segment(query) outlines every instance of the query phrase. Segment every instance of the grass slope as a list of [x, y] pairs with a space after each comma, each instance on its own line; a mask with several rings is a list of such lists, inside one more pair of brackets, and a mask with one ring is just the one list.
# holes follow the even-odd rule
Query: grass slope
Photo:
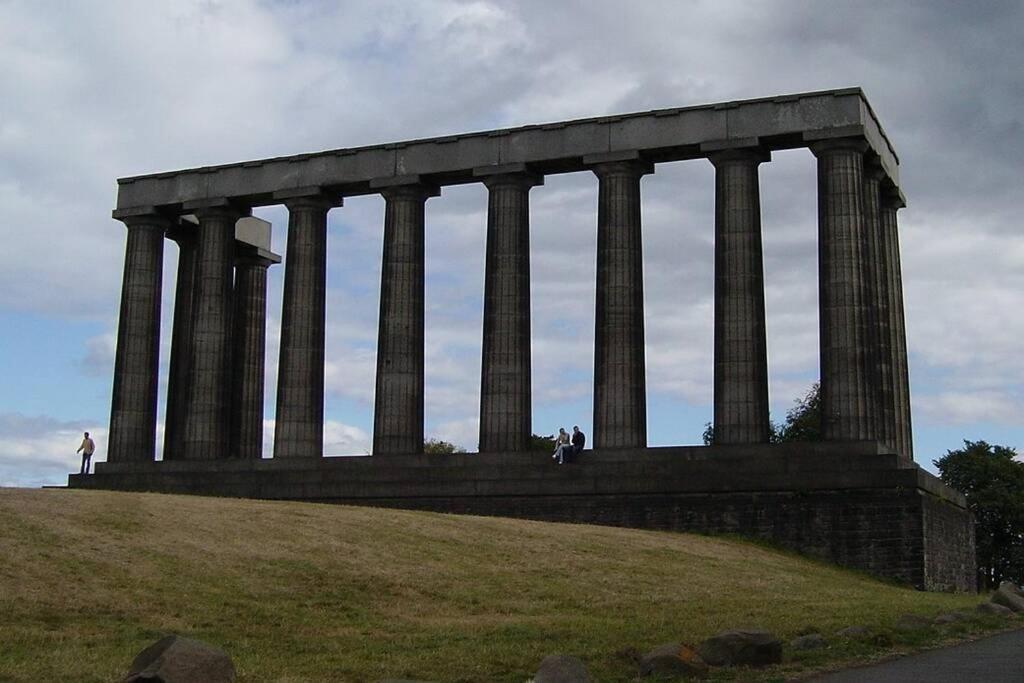
[[[525, 681], [545, 654], [560, 652], [580, 655], [600, 681], [631, 680], [637, 670], [629, 655], [677, 638], [693, 643], [727, 627], [761, 625], [787, 639], [808, 625], [829, 633], [852, 623], [886, 628], [905, 612], [932, 614], [973, 605], [979, 598], [917, 592], [746, 542], [693, 535], [325, 505], [87, 491], [0, 489], [0, 680], [117, 681], [139, 649], [171, 631], [223, 646], [235, 659], [241, 681], [373, 681], [384, 677], [452, 681]], [[777, 675], [832, 661], [878, 653], [870, 643], [849, 643], [803, 656], [775, 670]]]

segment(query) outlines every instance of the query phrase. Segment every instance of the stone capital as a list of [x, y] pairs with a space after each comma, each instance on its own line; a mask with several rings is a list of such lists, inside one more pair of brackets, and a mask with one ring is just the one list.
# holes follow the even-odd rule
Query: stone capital
[[423, 200], [440, 195], [440, 186], [425, 180], [420, 175], [405, 175], [376, 179], [370, 182], [371, 189], [377, 190], [386, 200], [399, 199], [416, 199]]
[[506, 164], [477, 168], [473, 170], [473, 175], [481, 180], [484, 185], [489, 188], [504, 186], [516, 186], [527, 190], [535, 186], [544, 185], [544, 176], [530, 171], [525, 164]]
[[653, 163], [643, 158], [639, 152], [635, 150], [588, 155], [583, 157], [583, 163], [599, 177], [615, 175], [628, 175], [638, 177], [655, 172]]
[[296, 188], [281, 190], [273, 193], [273, 199], [278, 200], [286, 206], [289, 211], [299, 210], [326, 209], [341, 207], [344, 202], [343, 197], [331, 194], [318, 186], [309, 186], [311, 187]]
[[240, 205], [228, 198], [212, 198], [185, 202], [182, 206], [182, 210], [195, 216], [201, 221], [208, 219], [237, 219], [251, 214], [251, 208]]
[[881, 182], [887, 175], [877, 156], [870, 155], [865, 159], [864, 166], [864, 174], [865, 180], [876, 182]]
[[827, 154], [839, 152], [855, 152], [863, 154], [869, 149], [869, 143], [862, 137], [839, 137], [816, 140], [811, 142], [808, 146], [812, 153], [817, 157]]
[[759, 146], [724, 146], [718, 147], [701, 145], [701, 151], [706, 153], [709, 161], [716, 167], [733, 163], [758, 165], [762, 163], [771, 161], [771, 151]]
[[174, 224], [173, 218], [155, 207], [135, 207], [128, 209], [115, 209], [112, 213], [112, 218], [120, 221], [130, 228], [141, 227], [149, 227], [166, 231], [171, 229]]
[[881, 207], [885, 209], [897, 210], [906, 207], [906, 201], [901, 190], [897, 187], [887, 183], [883, 183], [880, 195]]

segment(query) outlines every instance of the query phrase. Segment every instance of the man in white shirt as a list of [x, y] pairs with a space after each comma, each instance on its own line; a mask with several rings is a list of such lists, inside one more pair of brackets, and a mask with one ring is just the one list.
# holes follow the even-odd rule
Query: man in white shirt
[[90, 437], [88, 432], [85, 432], [81, 446], [76, 451], [76, 453], [81, 452], [82, 456], [81, 474], [88, 474], [92, 456], [95, 450], [95, 446], [94, 442]]

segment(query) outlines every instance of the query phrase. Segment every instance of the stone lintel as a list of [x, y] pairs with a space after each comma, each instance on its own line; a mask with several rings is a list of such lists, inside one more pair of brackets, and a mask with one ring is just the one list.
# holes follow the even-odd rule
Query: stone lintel
[[472, 175], [476, 178], [487, 179], [495, 176], [506, 175], [519, 175], [527, 177], [532, 180], [534, 185], [544, 185], [544, 175], [533, 171], [528, 164], [522, 163], [510, 163], [508, 164], [499, 164], [477, 167], [472, 170]]
[[114, 209], [111, 214], [112, 218], [126, 223], [126, 219], [132, 219], [148, 217], [155, 217], [171, 221], [170, 216], [159, 207], [151, 205], [143, 205], [134, 207]]
[[641, 161], [642, 157], [639, 151], [635, 150], [627, 150], [583, 155], [582, 159], [584, 166], [588, 167], [600, 164], [615, 162], [630, 161]]
[[728, 102], [723, 105], [706, 104], [549, 123], [325, 151], [120, 178], [117, 207], [156, 205], [177, 212], [183, 203], [207, 197], [231, 197], [248, 206], [275, 204], [273, 193], [286, 188], [329, 187], [347, 196], [372, 193], [371, 182], [409, 173], [445, 185], [476, 182], [472, 169], [486, 166], [523, 163], [542, 175], [586, 171], [583, 159], [592, 155], [636, 151], [659, 163], [697, 158], [702, 143], [725, 139], [758, 137], [771, 150], [807, 146], [801, 135], [835, 135], [848, 126], [860, 126], [894, 183], [898, 185], [898, 158], [863, 92], [858, 87]]

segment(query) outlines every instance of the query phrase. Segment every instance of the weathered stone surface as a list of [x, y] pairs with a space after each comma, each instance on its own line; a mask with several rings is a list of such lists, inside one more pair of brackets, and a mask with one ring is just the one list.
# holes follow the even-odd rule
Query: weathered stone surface
[[722, 632], [706, 640], [698, 647], [697, 652], [706, 663], [715, 666], [764, 666], [781, 662], [782, 642], [769, 632], [756, 629], [737, 629]]
[[1004, 581], [992, 595], [991, 600], [995, 604], [1003, 606], [1015, 612], [1024, 612], [1024, 596], [1014, 584]]
[[992, 615], [1004, 616], [1008, 617], [1014, 615], [1014, 611], [1002, 605], [990, 602], [980, 604], [976, 607], [976, 611], [983, 614]]
[[865, 638], [870, 634], [870, 630], [868, 627], [860, 625], [851, 625], [836, 632], [837, 636], [848, 638]]
[[827, 642], [821, 634], [813, 633], [797, 637], [789, 642], [789, 647], [796, 650], [809, 650], [822, 648], [827, 646]]
[[715, 228], [714, 347], [714, 439], [717, 444], [767, 443], [769, 439], [768, 381], [763, 266], [758, 168], [770, 155], [759, 147], [716, 151], [709, 158], [716, 168]]
[[592, 680], [585, 665], [579, 658], [566, 655], [548, 655], [541, 663], [533, 679], [534, 683], [591, 683]]
[[149, 682], [147, 683], [229, 683], [235, 680], [236, 671], [230, 657], [222, 650], [197, 640], [170, 635], [147, 647], [137, 655], [122, 683]]
[[643, 655], [640, 661], [640, 676], [648, 676], [658, 674], [669, 674], [696, 678], [703, 677], [707, 672], [707, 665], [699, 655], [691, 648], [679, 642], [675, 642], [662, 645]]
[[933, 624], [942, 625], [959, 622], [965, 620], [965, 615], [958, 613], [948, 613], [939, 615], [933, 619]]
[[919, 615], [911, 614], [905, 614], [900, 616], [894, 626], [897, 630], [908, 631], [931, 627], [932, 623], [928, 618]]

